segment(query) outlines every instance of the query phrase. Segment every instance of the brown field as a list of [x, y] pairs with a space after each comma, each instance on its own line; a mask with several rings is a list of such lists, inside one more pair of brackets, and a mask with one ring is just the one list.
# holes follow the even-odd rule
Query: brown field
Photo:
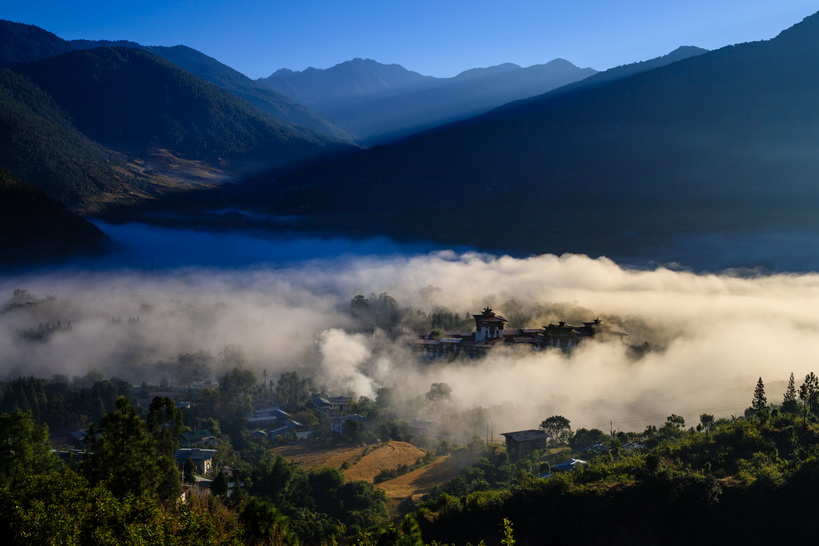
[[363, 447], [353, 447], [331, 448], [317, 446], [308, 444], [303, 445], [293, 445], [281, 446], [273, 449], [273, 453], [280, 455], [298, 464], [305, 470], [309, 470], [321, 467], [326, 467], [340, 469], [345, 462], [353, 463], [361, 458], [363, 451], [367, 448]]
[[396, 468], [401, 465], [411, 465], [425, 455], [424, 451], [406, 442], [391, 441], [367, 452], [345, 472], [345, 477], [352, 481], [365, 481], [372, 482], [376, 476], [383, 470]]
[[439, 458], [428, 465], [391, 480], [380, 483], [376, 486], [383, 489], [389, 499], [402, 499], [409, 498], [416, 500], [430, 491], [435, 485], [439, 485], [452, 478], [463, 468], [464, 462], [449, 455]]
[[[350, 463], [344, 473], [347, 480], [372, 482], [381, 470], [395, 468], [400, 465], [411, 465], [426, 454], [422, 449], [405, 442], [392, 441], [387, 443], [363, 447], [325, 448], [309, 445], [282, 446], [274, 449], [273, 452], [297, 463], [305, 470], [322, 467], [341, 468], [344, 463]], [[449, 455], [437, 459], [428, 465], [396, 478], [376, 485], [386, 492], [388, 499], [417, 499], [430, 491], [434, 487], [455, 476], [464, 466]]]

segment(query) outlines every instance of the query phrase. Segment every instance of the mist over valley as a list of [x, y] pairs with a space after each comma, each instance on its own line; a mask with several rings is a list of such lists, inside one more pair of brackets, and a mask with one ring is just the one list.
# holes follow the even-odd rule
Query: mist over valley
[[[400, 387], [405, 397], [423, 396], [433, 383], [448, 383], [454, 395], [452, 414], [482, 407], [501, 430], [530, 427], [545, 414], [564, 413], [580, 426], [597, 427], [609, 419], [622, 430], [638, 430], [661, 421], [669, 411], [692, 419], [704, 412], [725, 416], [742, 413], [755, 377], [764, 376], [771, 386], [783, 384], [791, 372], [800, 377], [811, 370], [819, 323], [813, 311], [819, 291], [819, 279], [813, 272], [766, 274], [755, 272], [696, 273], [663, 268], [628, 269], [609, 260], [578, 255], [515, 257], [403, 247], [385, 240], [358, 241], [309, 239], [272, 241], [234, 234], [185, 233], [169, 246], [169, 230], [121, 225], [112, 232], [145, 239], [127, 259], [5, 275], [0, 286], [5, 301], [0, 319], [3, 340], [2, 373], [10, 378], [20, 374], [81, 376], [91, 369], [135, 383], [173, 381], [178, 356], [205, 352], [215, 359], [230, 346], [241, 351], [243, 365], [272, 379], [291, 369], [323, 386], [328, 393], [374, 397], [380, 387]], [[488, 305], [511, 320], [514, 328], [538, 328], [561, 320], [574, 324], [598, 318], [608, 327], [628, 334], [624, 341], [590, 341], [568, 355], [558, 350], [496, 350], [483, 359], [428, 363], [418, 357], [409, 341], [417, 332], [430, 331], [430, 315], [442, 311], [468, 318]], [[387, 331], [357, 322], [349, 306], [356, 295], [388, 294], [395, 299], [402, 318]], [[23, 333], [58, 323], [72, 327], [35, 340]], [[636, 360], [628, 347], [647, 342], [652, 349]], [[206, 378], [214, 382], [225, 370], [213, 365]], [[407, 418], [447, 418], [415, 413]], [[177, 266], [176, 258], [196, 265]]]

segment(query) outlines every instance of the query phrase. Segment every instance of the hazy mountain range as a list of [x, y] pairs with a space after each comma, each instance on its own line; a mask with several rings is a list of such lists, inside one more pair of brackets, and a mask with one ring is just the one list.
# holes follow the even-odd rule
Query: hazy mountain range
[[467, 70], [451, 78], [435, 78], [407, 70], [399, 65], [385, 65], [369, 59], [354, 59], [324, 70], [312, 68], [299, 72], [283, 69], [258, 82], [306, 105], [353, 135], [363, 144], [381, 143], [449, 122], [467, 118], [508, 102], [539, 94], [593, 75], [597, 72], [590, 68], [579, 68], [565, 60], [557, 59], [545, 64], [523, 68], [511, 63], [485, 68]]

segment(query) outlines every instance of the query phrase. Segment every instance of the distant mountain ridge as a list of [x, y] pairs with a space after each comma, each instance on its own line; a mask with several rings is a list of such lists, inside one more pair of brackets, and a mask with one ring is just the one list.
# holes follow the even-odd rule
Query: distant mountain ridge
[[341, 141], [352, 142], [352, 136], [299, 103], [276, 91], [259, 86], [254, 81], [237, 71], [198, 51], [183, 45], [169, 47], [161, 46], [145, 46], [134, 42], [124, 41], [105, 41], [73, 40], [68, 43], [75, 49], [82, 50], [103, 47], [125, 47], [145, 50], [171, 62], [177, 66], [231, 93], [279, 119], [304, 126]]
[[524, 68], [508, 63], [492, 67], [470, 69], [450, 78], [436, 78], [412, 72], [398, 65], [385, 65], [370, 59], [354, 59], [323, 70], [312, 68], [299, 72], [283, 69], [266, 78], [257, 81], [307, 105], [335, 124], [356, 136], [362, 143], [373, 144], [398, 138], [486, 111], [510, 101], [536, 95], [587, 77], [597, 72], [589, 68], [582, 69], [562, 59], [556, 59], [548, 63]]
[[268, 77], [256, 81], [269, 88], [274, 89], [312, 108], [331, 108], [348, 101], [378, 94], [433, 84], [437, 79], [408, 70], [397, 64], [383, 64], [371, 59], [356, 58], [325, 69], [308, 68], [303, 71], [294, 71], [287, 69], [278, 70]]
[[[585, 79], [565, 85], [550, 92], [550, 96], [555, 97], [561, 95], [570, 95], [578, 91], [591, 88], [651, 70], [706, 53], [709, 50], [693, 46], [681, 46], [668, 54], [647, 60], [614, 67], [605, 71], [599, 72]], [[518, 110], [525, 111], [528, 104], [536, 104], [543, 101], [543, 94], [533, 97], [507, 103], [476, 119], [487, 119], [508, 116]]]

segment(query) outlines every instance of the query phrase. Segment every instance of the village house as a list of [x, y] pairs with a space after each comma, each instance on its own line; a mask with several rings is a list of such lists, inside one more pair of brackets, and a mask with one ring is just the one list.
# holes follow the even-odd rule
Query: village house
[[175, 461], [180, 470], [183, 470], [186, 463], [189, 459], [194, 465], [197, 473], [201, 475], [207, 475], [212, 471], [213, 459], [217, 450], [211, 449], [187, 448], [179, 448], [175, 454]]
[[254, 411], [253, 416], [248, 418], [248, 425], [256, 428], [252, 433], [254, 437], [258, 439], [265, 438], [275, 438], [294, 431], [302, 426], [301, 423], [292, 419], [291, 415], [277, 407], [269, 407]]
[[438, 424], [437, 422], [418, 419], [415, 419], [407, 423], [407, 430], [414, 435], [421, 437], [432, 437], [436, 432]]
[[317, 397], [310, 400], [310, 403], [314, 409], [326, 415], [337, 414], [343, 413], [350, 408], [353, 401], [353, 398], [349, 396], [335, 396], [331, 397]]
[[332, 417], [329, 419], [331, 432], [338, 434], [343, 434], [343, 427], [345, 422], [350, 421], [354, 421], [362, 424], [366, 423], [366, 418], [363, 417], [357, 414], [352, 414], [346, 415]]
[[534, 429], [511, 432], [502, 433], [506, 440], [506, 450], [512, 462], [516, 462], [528, 456], [534, 451], [546, 448], [550, 435], [541, 430]]
[[[473, 315], [475, 322], [475, 332], [448, 332], [437, 339], [428, 333], [422, 334], [413, 343], [416, 353], [422, 358], [430, 360], [454, 358], [462, 354], [471, 358], [480, 358], [496, 347], [509, 346], [526, 346], [536, 350], [552, 348], [570, 352], [584, 340], [593, 337], [601, 331], [601, 323], [599, 319], [584, 323], [580, 326], [567, 325], [564, 321], [533, 329], [505, 329], [506, 319], [487, 306], [480, 314]], [[622, 339], [625, 334], [612, 332], [605, 333], [618, 336]]]
[[194, 431], [182, 433], [180, 442], [182, 446], [187, 447], [218, 446], [218, 440], [209, 429], [199, 429]]

